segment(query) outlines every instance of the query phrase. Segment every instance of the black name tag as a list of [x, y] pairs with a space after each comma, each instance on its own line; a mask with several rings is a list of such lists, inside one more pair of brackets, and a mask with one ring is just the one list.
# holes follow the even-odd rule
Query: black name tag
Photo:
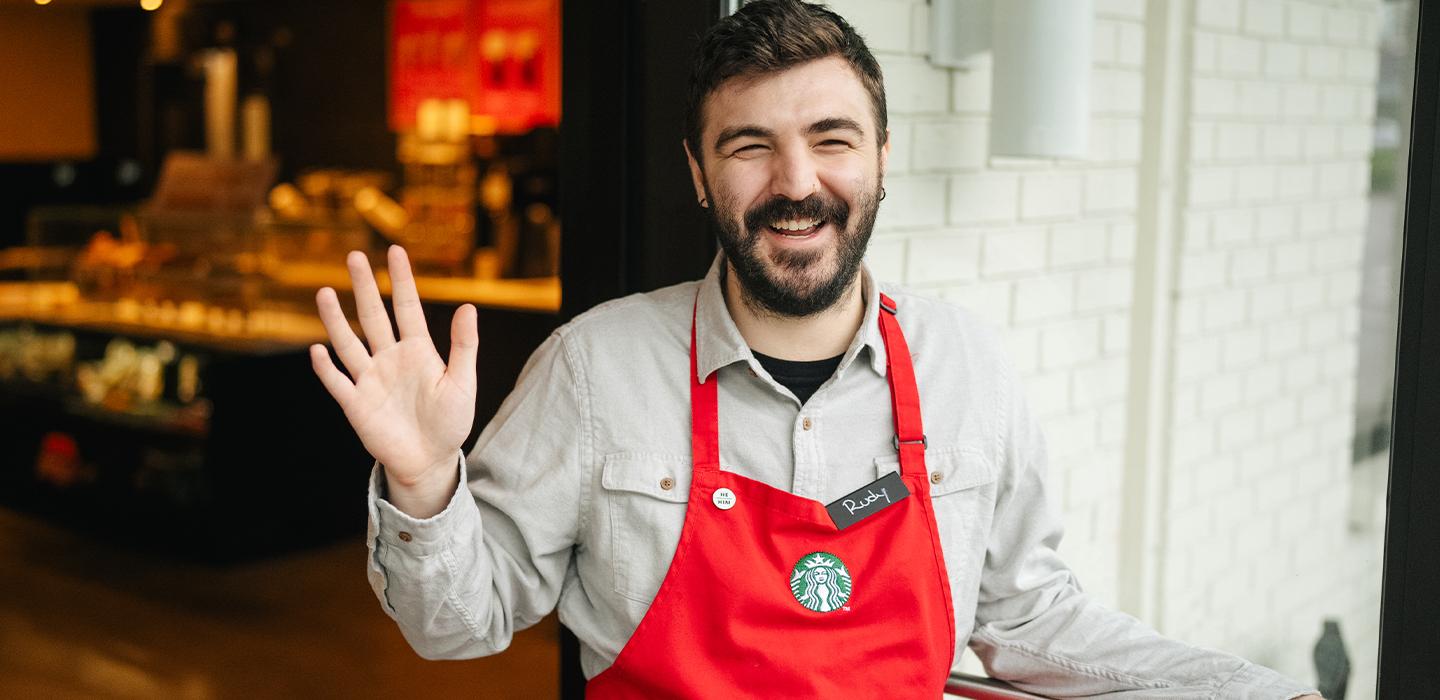
[[900, 501], [909, 496], [909, 492], [897, 471], [891, 473], [827, 505], [826, 508], [838, 529], [842, 530]]

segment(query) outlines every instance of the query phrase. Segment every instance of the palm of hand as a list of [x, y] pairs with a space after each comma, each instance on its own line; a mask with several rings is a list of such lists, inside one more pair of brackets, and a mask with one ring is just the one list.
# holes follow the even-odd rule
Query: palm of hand
[[428, 339], [408, 338], [372, 356], [371, 367], [355, 379], [355, 395], [343, 409], [370, 455], [390, 467], [396, 480], [405, 481], [421, 476], [415, 470], [445, 460], [468, 436], [473, 421], [475, 389], [473, 385], [463, 386], [446, 374], [446, 366]]
[[430, 338], [405, 250], [395, 245], [388, 251], [396, 322], [401, 337], [397, 342], [367, 258], [354, 251], [347, 258], [359, 319], [369, 347], [355, 336], [332, 288], [322, 288], [317, 294], [318, 311], [336, 352], [350, 374], [349, 378], [336, 367], [323, 345], [311, 346], [311, 356], [316, 374], [340, 406], [367, 450], [384, 465], [388, 478], [410, 487], [441, 471], [469, 434], [473, 420], [476, 389], [475, 363], [478, 340], [474, 307], [467, 304], [456, 311], [452, 324], [452, 345], [448, 364], [441, 359]]

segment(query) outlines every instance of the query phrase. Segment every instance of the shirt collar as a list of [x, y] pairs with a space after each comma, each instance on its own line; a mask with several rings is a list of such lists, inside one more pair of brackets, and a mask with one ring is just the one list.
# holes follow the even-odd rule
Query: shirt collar
[[[695, 324], [697, 368], [698, 377], [702, 382], [718, 369], [742, 361], [753, 366], [759, 365], [728, 310], [722, 288], [722, 279], [725, 264], [723, 252], [717, 254], [699, 288]], [[870, 366], [880, 377], [885, 375], [886, 363], [885, 348], [878, 328], [879, 298], [880, 289], [863, 263], [859, 271], [865, 308], [861, 326], [843, 356], [836, 373], [843, 373], [864, 348], [870, 349]]]

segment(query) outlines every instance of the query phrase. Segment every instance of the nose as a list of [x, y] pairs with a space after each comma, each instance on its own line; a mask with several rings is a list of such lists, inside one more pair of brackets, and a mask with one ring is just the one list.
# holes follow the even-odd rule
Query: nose
[[818, 172], [813, 157], [808, 148], [784, 148], [779, 150], [772, 160], [773, 166], [771, 181], [771, 194], [785, 197], [794, 201], [800, 201], [819, 190]]

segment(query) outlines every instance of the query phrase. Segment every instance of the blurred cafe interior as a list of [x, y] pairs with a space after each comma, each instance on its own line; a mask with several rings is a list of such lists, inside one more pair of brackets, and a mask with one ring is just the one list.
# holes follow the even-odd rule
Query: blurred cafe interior
[[480, 692], [487, 697], [555, 697], [561, 685], [559, 627], [551, 620], [527, 632], [500, 659], [434, 664], [414, 656], [364, 581], [365, 491], [370, 460], [311, 371], [305, 348], [326, 338], [313, 306], [317, 288], [332, 285], [349, 305], [345, 252], [361, 249], [380, 267], [392, 242], [409, 250], [437, 347], [448, 347], [449, 317], [460, 303], [477, 305], [481, 339], [475, 437], [508, 391], [527, 355], [564, 319], [600, 300], [700, 275], [713, 253], [705, 236], [675, 237], [667, 232], [704, 225], [685, 203], [678, 99], [690, 38], [719, 15], [721, 3], [599, 3], [556, 0], [0, 0], [0, 533], [0, 697], [436, 696]]

